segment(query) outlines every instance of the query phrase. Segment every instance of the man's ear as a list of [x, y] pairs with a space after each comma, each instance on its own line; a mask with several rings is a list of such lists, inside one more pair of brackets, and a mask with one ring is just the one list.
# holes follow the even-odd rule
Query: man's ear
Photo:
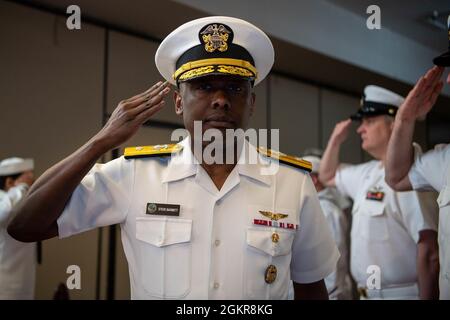
[[15, 182], [13, 178], [9, 177], [7, 177], [5, 181], [5, 190], [9, 190], [10, 188], [14, 187]]
[[175, 107], [175, 111], [177, 115], [181, 116], [183, 113], [183, 103], [181, 95], [179, 91], [180, 90], [175, 90], [173, 95]]

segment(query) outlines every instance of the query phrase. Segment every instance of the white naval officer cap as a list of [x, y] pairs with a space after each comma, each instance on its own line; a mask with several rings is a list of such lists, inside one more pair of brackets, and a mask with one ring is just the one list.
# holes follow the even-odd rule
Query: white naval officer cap
[[310, 155], [302, 157], [302, 159], [308, 161], [312, 164], [312, 168], [311, 173], [318, 173], [320, 169], [320, 166], [321, 158], [318, 157], [313, 155]]
[[264, 32], [249, 22], [237, 18], [222, 16], [212, 16], [194, 20], [186, 23], [174, 30], [162, 41], [155, 55], [155, 63], [161, 75], [172, 84], [176, 84], [203, 76], [216, 75], [229, 75], [241, 77], [250, 80], [255, 86], [264, 79], [272, 68], [274, 61], [274, 50], [270, 39]]
[[22, 173], [29, 170], [33, 170], [34, 168], [34, 160], [32, 159], [25, 159], [17, 157], [11, 157], [0, 161], [0, 176], [7, 176]]
[[382, 115], [387, 115], [395, 117], [398, 109], [402, 104], [404, 102], [405, 98], [401, 96], [396, 93], [384, 88], [374, 85], [369, 85], [365, 87], [363, 96], [361, 100], [360, 107], [356, 114], [351, 115], [351, 120], [360, 120], [364, 117], [368, 117]]
[[450, 67], [450, 16], [449, 14], [447, 22], [448, 36], [448, 50], [444, 53], [437, 57], [433, 59], [433, 63], [436, 65], [446, 67]]

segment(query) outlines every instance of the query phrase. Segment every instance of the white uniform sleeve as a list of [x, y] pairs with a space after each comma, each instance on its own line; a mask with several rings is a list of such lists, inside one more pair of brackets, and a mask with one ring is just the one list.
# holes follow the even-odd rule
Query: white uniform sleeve
[[1, 191], [0, 196], [0, 226], [5, 229], [9, 221], [12, 220], [11, 213], [14, 206], [22, 200], [28, 191], [29, 188], [28, 185], [22, 183], [17, 186], [10, 188], [7, 192]]
[[439, 192], [443, 189], [446, 177], [448, 176], [450, 168], [450, 144], [438, 147], [417, 158], [410, 170], [408, 176], [414, 190], [431, 190], [433, 189]]
[[436, 200], [438, 195], [434, 192], [420, 192], [412, 191], [410, 192], [398, 192], [396, 193], [400, 209], [400, 214], [402, 215], [402, 219], [409, 233], [416, 243], [419, 241], [419, 232], [423, 230], [431, 230], [438, 231], [438, 213], [439, 209]]
[[0, 228], [6, 228], [7, 223], [9, 220], [9, 216], [12, 209], [11, 201], [10, 200], [6, 192], [1, 191], [0, 189]]
[[362, 185], [362, 181], [366, 168], [366, 163], [361, 165], [349, 165], [341, 168], [336, 171], [335, 177], [335, 181], [336, 187], [341, 194], [345, 196], [349, 197], [354, 200], [360, 188], [358, 187]]
[[126, 160], [121, 157], [105, 164], [96, 164], [83, 179], [80, 184], [73, 193], [62, 214], [57, 220], [59, 237], [63, 238], [99, 227], [120, 223], [125, 220], [130, 203], [133, 190], [134, 180], [134, 160]]
[[316, 192], [310, 177], [307, 175], [302, 188], [302, 194], [300, 206], [300, 221], [299, 230], [294, 240], [292, 253], [291, 270], [291, 276], [293, 281], [297, 283], [312, 283], [323, 279], [334, 271], [339, 257], [339, 253], [319, 204]]

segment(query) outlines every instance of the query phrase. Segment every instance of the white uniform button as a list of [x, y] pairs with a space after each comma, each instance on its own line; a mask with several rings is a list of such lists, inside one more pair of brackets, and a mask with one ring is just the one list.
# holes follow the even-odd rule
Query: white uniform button
[[213, 287], [214, 289], [218, 289], [220, 286], [220, 284], [216, 282], [217, 283], [214, 283]]
[[219, 246], [220, 244], [220, 240], [215, 240], [214, 244], [216, 245], [214, 246]]

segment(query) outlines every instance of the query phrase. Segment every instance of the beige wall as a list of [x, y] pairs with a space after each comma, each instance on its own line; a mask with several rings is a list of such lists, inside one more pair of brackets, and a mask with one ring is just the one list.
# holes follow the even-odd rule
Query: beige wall
[[[98, 131], [102, 123], [103, 92], [106, 88], [106, 102], [108, 114], [112, 112], [119, 101], [143, 91], [160, 79], [153, 61], [158, 43], [114, 31], [109, 32], [107, 75], [107, 87], [103, 88], [105, 29], [84, 22], [80, 31], [67, 31], [64, 17], [8, 2], [0, 2], [0, 38], [2, 42], [0, 53], [0, 96], [1, 116], [0, 135], [1, 139], [0, 158], [16, 155], [36, 158], [36, 174], [40, 174], [47, 168], [72, 152]], [[280, 128], [280, 150], [287, 153], [299, 155], [308, 147], [324, 147], [334, 124], [356, 110], [359, 102], [358, 98], [278, 75], [274, 73], [256, 88], [256, 112], [251, 121], [251, 126], [257, 128]], [[97, 263], [101, 263], [100, 298], [106, 297], [109, 228], [104, 228], [101, 236], [102, 244], [99, 253], [97, 243], [100, 232], [96, 230], [63, 240], [54, 239], [44, 242], [43, 264], [38, 267], [36, 298], [41, 299], [51, 299], [57, 284], [67, 280], [66, 267], [74, 263], [82, 268], [82, 289], [69, 292], [72, 298], [95, 299]], [[115, 290], [115, 298], [120, 299], [129, 299], [128, 270], [120, 242], [119, 232], [117, 232]], [[146, 145], [170, 142], [171, 129], [151, 126], [142, 128], [126, 145]], [[343, 149], [342, 157], [344, 161], [356, 163], [363, 159], [357, 134], [352, 134]], [[154, 119], [181, 126], [183, 121], [174, 114], [172, 99], [168, 99], [166, 107]], [[109, 153], [104, 160], [112, 158]], [[96, 261], [100, 252], [101, 260]], [[422, 130], [422, 140], [426, 130]]]
[[[64, 157], [82, 144], [99, 129], [101, 124], [103, 53], [103, 29], [88, 25], [78, 32], [69, 32], [65, 26], [66, 21], [53, 15], [6, 2], [0, 2], [0, 38], [2, 43], [0, 53], [0, 96], [1, 116], [0, 135], [1, 139], [0, 158], [12, 156], [34, 157], [36, 165], [36, 173], [41, 174], [45, 169]], [[95, 299], [95, 273], [97, 249], [97, 231], [92, 231], [63, 241], [52, 239], [43, 243], [43, 263], [37, 270], [36, 297], [40, 299], [51, 299], [59, 282], [65, 282], [68, 276], [65, 269], [70, 265], [75, 264], [80, 266], [82, 273], [81, 290], [73, 290], [70, 294], [72, 298]]]
[[319, 88], [273, 74], [270, 78], [270, 122], [271, 128], [275, 128], [280, 130], [280, 151], [290, 154], [299, 155], [308, 147], [318, 146], [319, 142]]
[[[348, 95], [325, 89], [321, 89], [321, 120], [322, 132], [321, 137], [322, 139], [321, 144], [325, 149], [329, 138], [337, 122], [347, 119], [352, 114], [359, 108], [360, 99]], [[357, 124], [353, 122], [346, 142], [343, 145], [340, 153], [341, 161], [348, 163], [358, 163], [362, 161], [362, 152], [360, 146], [360, 139], [356, 132]]]

